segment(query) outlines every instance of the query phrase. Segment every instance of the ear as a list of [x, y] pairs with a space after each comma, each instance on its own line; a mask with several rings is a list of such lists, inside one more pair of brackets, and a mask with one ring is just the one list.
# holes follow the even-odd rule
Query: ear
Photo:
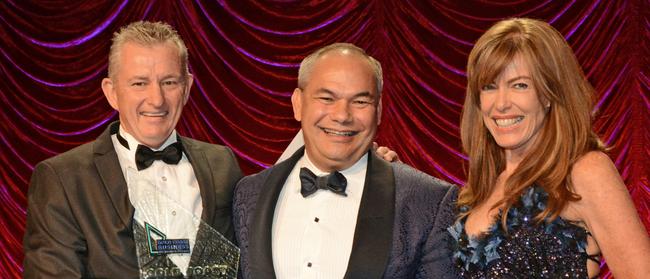
[[550, 109], [551, 105], [551, 101], [548, 99], [544, 97], [543, 96], [541, 101], [544, 107], [545, 112], [548, 112]]
[[185, 90], [184, 95], [183, 105], [185, 105], [189, 99], [189, 96], [191, 91], [191, 87], [193, 84], [193, 75], [188, 73], [186, 78], [185, 85], [186, 83], [184, 90]]
[[551, 100], [545, 96], [540, 94], [541, 93], [537, 93], [539, 97], [538, 96], [539, 101], [544, 107], [545, 108], [549, 108], [551, 104]]
[[294, 114], [294, 118], [298, 121], [301, 121], [301, 116], [302, 110], [301, 112], [302, 104], [302, 91], [300, 88], [296, 88], [293, 92], [291, 99]]
[[376, 111], [377, 116], [377, 124], [378, 126], [381, 122], [382, 110], [382, 101], [380, 97], [377, 107], [377, 113]]
[[105, 78], [102, 80], [101, 87], [103, 92], [107, 100], [113, 109], [119, 111], [118, 107], [118, 103], [116, 91], [115, 90], [113, 81], [109, 78]]

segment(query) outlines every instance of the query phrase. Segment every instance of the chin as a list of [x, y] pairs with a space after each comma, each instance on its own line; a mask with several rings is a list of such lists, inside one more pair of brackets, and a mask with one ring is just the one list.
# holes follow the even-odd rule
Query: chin
[[146, 134], [151, 137], [157, 137], [163, 135], [165, 135], [171, 133], [172, 129], [167, 129], [168, 125], [164, 124], [161, 124], [157, 125], [148, 125], [142, 129], [140, 130], [143, 131], [143, 134]]
[[526, 146], [525, 141], [515, 141], [517, 142], [511, 141], [507, 141], [509, 142], [500, 142], [502, 143], [497, 142], [497, 143], [501, 148], [509, 150], [514, 150], [522, 148], [524, 146]]
[[507, 149], [512, 149], [517, 147], [519, 143], [515, 143], [508, 141], [496, 141], [497, 145], [502, 148]]
[[344, 164], [344, 161], [348, 160], [351, 157], [338, 154], [329, 154], [326, 157], [327, 160], [334, 164]]
[[161, 133], [157, 132], [155, 133], [143, 133], [142, 136], [146, 139], [151, 142], [160, 142], [160, 143], [164, 142], [167, 138], [168, 133]]

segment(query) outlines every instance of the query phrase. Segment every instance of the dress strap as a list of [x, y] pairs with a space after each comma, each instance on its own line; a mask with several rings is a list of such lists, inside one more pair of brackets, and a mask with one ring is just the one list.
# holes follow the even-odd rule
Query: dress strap
[[[602, 255], [599, 253], [595, 254], [587, 254], [587, 259], [591, 260], [599, 264], [600, 264], [601, 258]], [[586, 232], [588, 236], [593, 238], [593, 236], [590, 231], [585, 229]]]
[[[601, 254], [594, 254], [592, 255], [587, 255], [587, 259], [590, 260], [591, 260], [599, 264], [600, 264], [600, 258]], [[590, 279], [594, 279], [599, 278], [600, 274], [600, 269], [599, 272], [595, 275], [594, 276], [589, 278]]]
[[[595, 262], [598, 264], [600, 264], [600, 262], [602, 254], [598, 253], [596, 254], [587, 254], [587, 259]], [[594, 279], [599, 278], [600, 272], [600, 270], [595, 276], [591, 277], [590, 278], [590, 279]], [[589, 230], [586, 230], [586, 232], [588, 236], [593, 238], [593, 236]]]
[[591, 260], [599, 264], [600, 264], [600, 260], [601, 254], [587, 254], [587, 259]]

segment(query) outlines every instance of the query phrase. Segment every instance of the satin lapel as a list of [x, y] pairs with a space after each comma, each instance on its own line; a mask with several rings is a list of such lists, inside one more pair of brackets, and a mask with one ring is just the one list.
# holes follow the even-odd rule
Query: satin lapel
[[302, 147], [286, 160], [275, 166], [274, 166], [260, 190], [259, 196], [253, 218], [253, 222], [250, 229], [249, 242], [250, 263], [251, 273], [257, 278], [275, 278], [272, 256], [272, 229], [273, 217], [278, 198], [284, 184], [288, 176], [298, 161], [304, 155], [304, 147]]
[[395, 193], [395, 181], [392, 168], [389, 163], [379, 158], [371, 150], [368, 157], [368, 165], [362, 199], [360, 204], [352, 249], [345, 278], [381, 278], [388, 263], [389, 254], [392, 246], [392, 238], [394, 219]]
[[126, 227], [131, 227], [134, 213], [134, 208], [129, 199], [128, 194], [128, 188], [116, 153], [111, 138], [111, 133], [119, 128], [119, 122], [112, 122], [109, 126], [97, 139], [93, 146], [93, 153], [95, 166], [105, 188], [118, 215]]
[[184, 137], [178, 137], [183, 146], [184, 152], [191, 164], [200, 189], [200, 193], [203, 207], [201, 217], [202, 222], [199, 226], [197, 233], [197, 238], [190, 259], [189, 267], [201, 265], [201, 255], [204, 255], [209, 248], [199, 236], [205, 234], [201, 232], [210, 229], [209, 227], [213, 225], [214, 215], [218, 206], [216, 200], [213, 177], [210, 168], [210, 163], [216, 164], [217, 162], [209, 162], [205, 154], [199, 147], [193, 144]]
[[201, 220], [213, 227], [214, 214], [217, 207], [216, 203], [213, 178], [210, 171], [210, 163], [203, 152], [197, 147], [183, 137], [179, 137], [184, 149], [186, 155], [191, 164], [200, 189], [202, 201], [203, 211], [202, 209]]

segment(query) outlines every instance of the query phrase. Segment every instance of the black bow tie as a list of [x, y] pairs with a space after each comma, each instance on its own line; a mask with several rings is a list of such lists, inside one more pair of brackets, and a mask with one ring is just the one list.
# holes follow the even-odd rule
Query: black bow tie
[[329, 190], [335, 193], [340, 195], [347, 196], [345, 192], [347, 184], [347, 180], [342, 174], [337, 171], [332, 172], [328, 175], [319, 177], [317, 176], [307, 168], [300, 168], [301, 192], [302, 196], [306, 197], [314, 193], [319, 189]]
[[181, 143], [178, 141], [159, 151], [152, 151], [149, 147], [142, 145], [137, 146], [135, 158], [136, 164], [138, 170], [142, 170], [147, 168], [152, 165], [155, 160], [161, 160], [168, 164], [178, 164], [182, 157], [182, 151], [183, 149]]

